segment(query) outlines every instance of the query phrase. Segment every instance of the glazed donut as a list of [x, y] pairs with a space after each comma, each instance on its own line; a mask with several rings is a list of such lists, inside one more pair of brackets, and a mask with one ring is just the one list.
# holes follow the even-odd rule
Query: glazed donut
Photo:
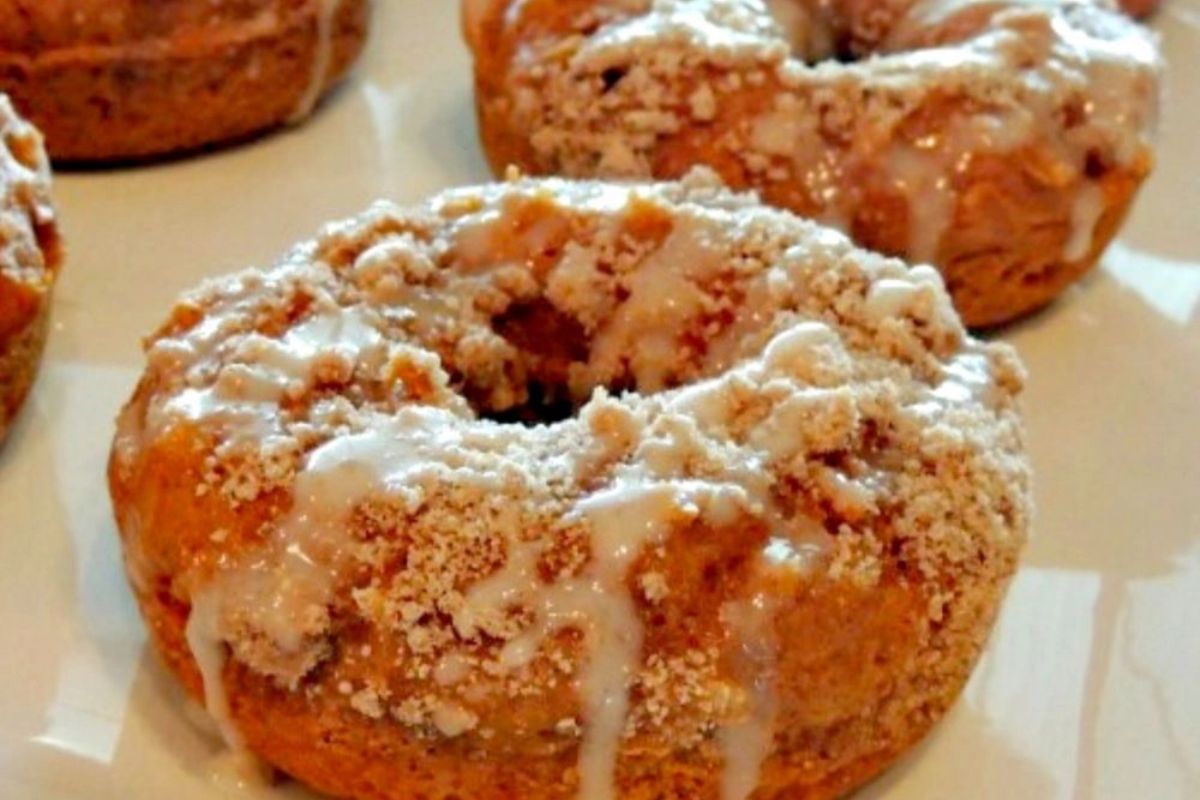
[[1154, 159], [1147, 137], [1154, 124], [1161, 64], [1151, 35], [1098, 1], [1074, 0], [1033, 4], [968, 0], [772, 0], [726, 0], [465, 0], [464, 27], [473, 55], [482, 141], [495, 170], [514, 164], [529, 173], [590, 177], [677, 177], [696, 164], [709, 165], [732, 187], [756, 189], [765, 200], [846, 231], [862, 246], [939, 267], [963, 319], [972, 327], [999, 323], [1041, 307], [1092, 266], [1116, 231]]
[[50, 171], [39, 132], [15, 112], [9, 99], [0, 93], [0, 444], [4, 440], [34, 381], [49, 328], [49, 310], [52, 292], [60, 266], [62, 249], [50, 196]]
[[447, 192], [412, 210], [384, 204], [296, 249], [276, 267], [220, 279], [183, 298], [148, 344], [148, 367], [118, 422], [108, 477], [132, 586], [164, 661], [210, 710], [231, 742], [324, 792], [346, 798], [731, 800], [838, 796], [879, 771], [918, 740], [953, 702], [979, 655], [1026, 536], [1031, 501], [1017, 400], [1024, 372], [1011, 348], [968, 338], [936, 273], [857, 249], [841, 234], [724, 190], [711, 173], [692, 173], [683, 184], [635, 185], [532, 180]]
[[55, 160], [87, 162], [141, 159], [176, 154], [243, 139], [288, 122], [300, 122], [312, 112], [322, 95], [348, 71], [359, 54], [367, 32], [369, 0], [76, 0], [70, 3], [23, 0], [0, 0], [0, 87], [45, 134], [49, 152]]

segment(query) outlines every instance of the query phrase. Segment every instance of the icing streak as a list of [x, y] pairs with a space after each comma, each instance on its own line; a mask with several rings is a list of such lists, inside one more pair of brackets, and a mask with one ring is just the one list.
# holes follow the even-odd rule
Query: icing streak
[[674, 519], [695, 515], [699, 509], [689, 501], [687, 488], [665, 485], [619, 487], [588, 499], [579, 508], [593, 524], [593, 559], [590, 573], [592, 586], [600, 595], [602, 614], [593, 621], [595, 636], [582, 682], [586, 726], [579, 760], [580, 800], [610, 800], [616, 797], [615, 785], [617, 757], [629, 706], [628, 689], [641, 661], [641, 624], [625, 581], [630, 564], [647, 543], [662, 539]]
[[770, 599], [760, 594], [749, 600], [726, 604], [722, 609], [722, 619], [735, 644], [734, 663], [748, 696], [747, 707], [739, 720], [722, 728], [718, 737], [724, 761], [721, 783], [721, 800], [746, 800], [758, 786], [762, 765], [772, 749], [775, 717], [774, 670], [778, 652], [778, 644], [772, 625], [773, 605]]
[[294, 124], [308, 117], [316, 107], [326, 82], [332, 61], [334, 21], [343, 0], [316, 0], [316, 42], [309, 82], [288, 121]]
[[222, 678], [225, 661], [224, 645], [219, 634], [219, 609], [220, 595], [212, 590], [196, 594], [192, 599], [192, 608], [186, 628], [186, 639], [202, 677], [206, 709], [217, 726], [222, 737], [235, 753], [244, 750], [243, 740], [231, 717], [228, 699]]

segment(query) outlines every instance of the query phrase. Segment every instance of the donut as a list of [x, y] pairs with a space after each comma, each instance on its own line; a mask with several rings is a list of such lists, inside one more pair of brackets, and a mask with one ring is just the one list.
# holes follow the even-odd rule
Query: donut
[[8, 98], [0, 93], [0, 444], [4, 441], [34, 382], [49, 327], [49, 310], [52, 292], [60, 266], [62, 250], [50, 193], [50, 171], [39, 132], [15, 112]]
[[676, 178], [698, 163], [712, 167], [732, 187], [757, 190], [764, 200], [841, 229], [862, 246], [940, 268], [964, 322], [974, 327], [999, 324], [1039, 308], [1093, 266], [1119, 227], [1154, 159], [1148, 137], [1154, 125], [1162, 64], [1151, 34], [1099, 1], [1071, 0], [1030, 3], [963, 0], [811, 0], [521, 0], [465, 0], [464, 28], [473, 55], [482, 143], [495, 170], [513, 164], [530, 174], [615, 178]]
[[133, 160], [172, 155], [239, 140], [310, 116], [323, 94], [348, 72], [362, 49], [368, 26], [369, 0], [77, 0], [70, 3], [0, 0], [0, 88], [44, 132], [49, 152], [55, 160], [81, 162]]
[[1031, 501], [1019, 406], [1024, 370], [1011, 348], [967, 335], [936, 272], [858, 249], [843, 235], [729, 191], [703, 170], [675, 184], [617, 184], [529, 178], [444, 193], [412, 209], [382, 203], [295, 249], [273, 268], [215, 280], [182, 298], [147, 344], [147, 368], [117, 423], [108, 479], [131, 584], [159, 653], [193, 696], [203, 699], [229, 743], [332, 796], [376, 800], [832, 798], [873, 776], [918, 741], [952, 703], [979, 656], [1026, 537]]

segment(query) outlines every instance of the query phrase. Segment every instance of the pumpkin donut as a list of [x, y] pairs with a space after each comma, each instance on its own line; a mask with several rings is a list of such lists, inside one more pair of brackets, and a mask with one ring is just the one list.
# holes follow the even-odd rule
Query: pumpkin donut
[[1162, 64], [1151, 35], [1101, 1], [1077, 0], [1033, 4], [987, 0], [774, 0], [464, 0], [466, 37], [473, 52], [482, 142], [496, 171], [512, 163], [528, 173], [591, 177], [679, 177], [696, 164], [709, 165], [732, 187], [755, 189], [764, 200], [839, 228], [866, 247], [939, 267], [962, 317], [971, 327], [1001, 323], [1043, 306], [1092, 266], [1116, 232], [1154, 159], [1148, 137], [1155, 121]]
[[50, 171], [39, 132], [16, 113], [7, 97], [0, 93], [0, 444], [4, 440], [35, 379], [48, 332], [51, 297], [61, 262], [61, 245], [50, 195]]
[[54, 160], [83, 162], [142, 159], [180, 153], [245, 138], [289, 122], [300, 122], [312, 112], [322, 95], [348, 71], [362, 49], [368, 26], [369, 0], [55, 0], [0, 0], [0, 89], [9, 93], [17, 107], [42, 129]]
[[1017, 401], [1024, 373], [1012, 350], [967, 336], [936, 273], [857, 249], [841, 234], [729, 192], [699, 172], [682, 184], [628, 185], [532, 180], [448, 192], [410, 210], [383, 204], [301, 246], [274, 268], [218, 279], [182, 299], [148, 344], [148, 368], [119, 420], [108, 477], [132, 585], [159, 652], [234, 743], [331, 796], [368, 800], [534, 799], [723, 800], [836, 797], [880, 771], [924, 735], [956, 697], [982, 649], [1027, 533], [1030, 494]]

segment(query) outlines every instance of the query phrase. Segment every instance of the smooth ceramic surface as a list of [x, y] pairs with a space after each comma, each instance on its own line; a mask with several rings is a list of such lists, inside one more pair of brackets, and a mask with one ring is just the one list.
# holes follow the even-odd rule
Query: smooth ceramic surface
[[[205, 277], [250, 264], [264, 264], [327, 220], [351, 215], [379, 196], [411, 201], [444, 186], [487, 179], [473, 123], [468, 61], [458, 38], [455, 3], [385, 0], [377, 4], [377, 32], [362, 70], [309, 125], [220, 154], [130, 171], [63, 175], [56, 187], [71, 246], [48, 360], [32, 402], [0, 459], [0, 798], [60, 798], [310, 798], [298, 787], [246, 789], [222, 776], [219, 744], [196, 721], [149, 650], [124, 580], [103, 475], [113, 418], [140, 370], [139, 337], [157, 325], [177, 293]], [[1175, 76], [1166, 105], [1161, 165], [1103, 268], [1047, 312], [1000, 335], [1019, 346], [1033, 374], [1027, 405], [1039, 509], [1036, 533], [990, 649], [960, 704], [927, 742], [858, 797], [873, 800], [1125, 798], [1200, 799], [1200, 296], [1200, 56], [1200, 0], [1171, 0], [1157, 22]]]

